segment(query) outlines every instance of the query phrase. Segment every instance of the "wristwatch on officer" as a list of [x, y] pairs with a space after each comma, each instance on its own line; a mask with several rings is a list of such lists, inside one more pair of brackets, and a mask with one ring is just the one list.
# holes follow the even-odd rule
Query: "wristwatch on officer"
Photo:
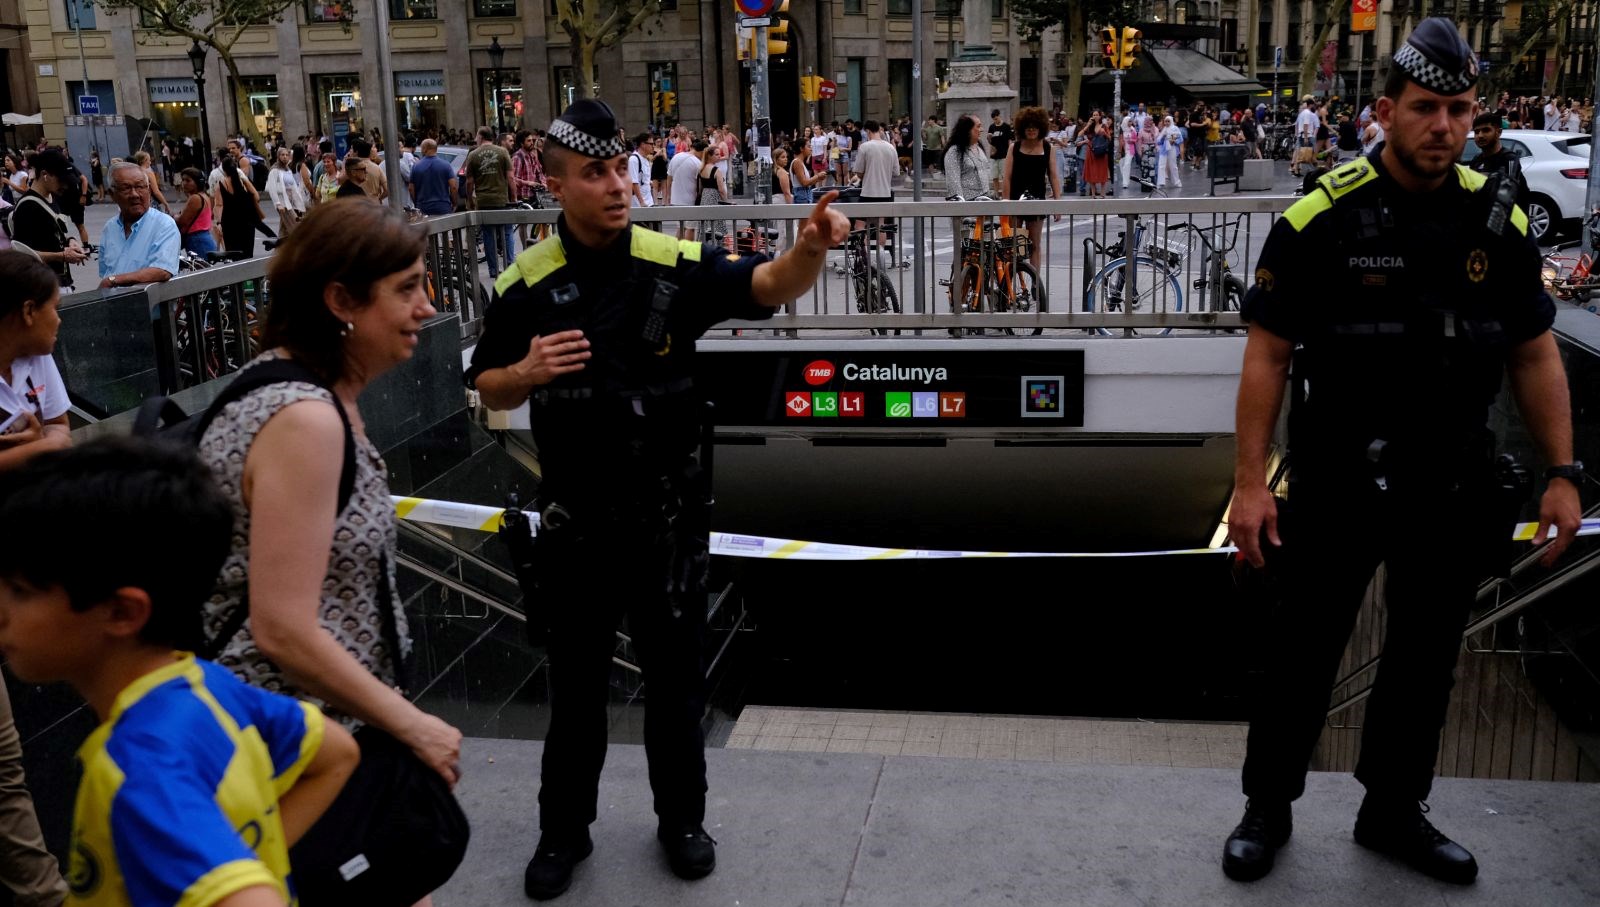
[[1581, 485], [1580, 480], [1584, 473], [1584, 466], [1582, 462], [1576, 460], [1569, 464], [1553, 466], [1546, 469], [1544, 474], [1545, 480], [1558, 479], [1565, 479], [1576, 485]]

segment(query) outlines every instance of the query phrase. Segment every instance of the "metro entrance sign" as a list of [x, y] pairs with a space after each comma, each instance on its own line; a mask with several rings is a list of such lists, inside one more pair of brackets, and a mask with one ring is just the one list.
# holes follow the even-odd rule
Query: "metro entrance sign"
[[747, 17], [763, 17], [777, 6], [777, 0], [736, 0], [736, 4], [740, 12]]

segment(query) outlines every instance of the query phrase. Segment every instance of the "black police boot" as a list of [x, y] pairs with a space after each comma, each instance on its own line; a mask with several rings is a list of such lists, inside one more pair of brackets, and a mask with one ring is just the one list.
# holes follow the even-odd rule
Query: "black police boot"
[[1245, 882], [1255, 881], [1267, 875], [1273, 867], [1276, 851], [1287, 843], [1292, 831], [1292, 812], [1289, 802], [1253, 799], [1248, 802], [1243, 818], [1226, 841], [1222, 865], [1225, 876], [1236, 881]]
[[702, 825], [662, 825], [658, 829], [658, 836], [673, 874], [685, 880], [697, 880], [709, 875], [715, 868], [715, 840], [708, 835]]
[[1479, 869], [1472, 854], [1437, 830], [1426, 817], [1427, 804], [1414, 801], [1377, 798], [1370, 794], [1364, 800], [1355, 824], [1354, 837], [1357, 843], [1367, 848], [1399, 859], [1418, 871], [1442, 881], [1463, 885], [1473, 883]]
[[586, 829], [576, 834], [561, 835], [548, 833], [542, 835], [535, 853], [525, 869], [525, 894], [534, 900], [549, 900], [565, 892], [570, 886], [575, 867], [593, 852], [592, 840]]

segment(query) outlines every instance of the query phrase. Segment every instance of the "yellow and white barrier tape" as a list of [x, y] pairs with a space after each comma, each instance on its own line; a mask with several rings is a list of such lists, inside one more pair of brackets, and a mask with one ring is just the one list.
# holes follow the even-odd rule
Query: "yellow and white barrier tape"
[[[1234, 553], [1234, 546], [1125, 552], [1017, 552], [884, 548], [776, 538], [712, 531], [710, 535], [710, 553], [727, 556], [753, 558], [833, 561], [987, 558], [1131, 558]], [[393, 496], [397, 514], [401, 519], [489, 532], [498, 531], [505, 508], [447, 502], [411, 497]], [[1515, 526], [1511, 538], [1515, 541], [1531, 541], [1538, 524], [1521, 522]], [[1600, 519], [1584, 519], [1577, 534], [1581, 536], [1600, 535]], [[536, 532], [540, 515], [529, 511], [530, 520]]]

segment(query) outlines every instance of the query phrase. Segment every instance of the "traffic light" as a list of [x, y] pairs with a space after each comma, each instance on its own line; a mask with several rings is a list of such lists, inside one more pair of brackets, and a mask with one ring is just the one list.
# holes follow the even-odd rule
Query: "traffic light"
[[675, 91], [669, 90], [658, 92], [659, 100], [659, 107], [658, 112], [664, 115], [670, 115], [674, 113], [676, 108], [676, 96]]
[[1118, 64], [1118, 53], [1119, 43], [1116, 28], [1106, 27], [1101, 29], [1101, 35], [1102, 51], [1110, 68], [1115, 69], [1121, 68]]
[[1142, 51], [1139, 42], [1142, 37], [1142, 33], [1139, 29], [1131, 27], [1123, 27], [1121, 31], [1119, 48], [1120, 64], [1119, 68], [1126, 69], [1131, 68], [1138, 63], [1136, 56]]
[[664, 112], [662, 93], [658, 91], [651, 92], [652, 114], [659, 115]]
[[787, 51], [788, 46], [787, 35], [789, 24], [789, 0], [783, 0], [769, 13], [772, 23], [767, 30], [767, 49], [769, 58], [783, 56]]
[[822, 78], [819, 76], [802, 76], [800, 80], [802, 100], [809, 102], [817, 101], [819, 97], [818, 92]]

